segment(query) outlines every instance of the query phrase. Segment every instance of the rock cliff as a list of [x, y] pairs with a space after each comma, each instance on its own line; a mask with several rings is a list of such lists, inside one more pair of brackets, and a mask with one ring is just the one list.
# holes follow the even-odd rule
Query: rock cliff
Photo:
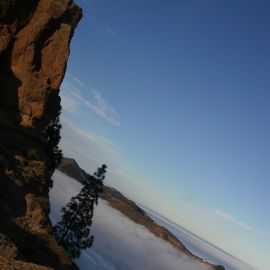
[[63, 250], [50, 236], [51, 224], [48, 217], [49, 209], [48, 193], [51, 182], [50, 178], [60, 155], [57, 144], [59, 140], [59, 119], [60, 105], [59, 88], [65, 73], [67, 60], [69, 55], [69, 45], [75, 28], [82, 15], [81, 9], [70, 0], [0, 0], [0, 213], [1, 217], [0, 226], [0, 269], [76, 269]]

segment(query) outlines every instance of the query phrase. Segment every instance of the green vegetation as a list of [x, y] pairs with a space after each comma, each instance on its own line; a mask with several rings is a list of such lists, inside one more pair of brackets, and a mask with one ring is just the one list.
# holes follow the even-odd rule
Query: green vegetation
[[29, 149], [28, 153], [27, 154], [27, 159], [30, 160], [39, 160], [39, 158], [38, 151], [35, 149]]
[[62, 127], [60, 123], [61, 106], [59, 106], [59, 108], [57, 112], [55, 117], [53, 118], [52, 119], [46, 127], [43, 133], [46, 143], [46, 151], [49, 157], [49, 161], [48, 168], [51, 174], [54, 170], [59, 164], [61, 160], [63, 155], [61, 150], [58, 145], [60, 141], [61, 138], [60, 131]]
[[43, 132], [43, 135], [45, 139], [45, 151], [48, 157], [46, 162], [47, 166], [48, 184], [50, 189], [53, 185], [53, 181], [51, 177], [55, 169], [60, 163], [63, 156], [62, 151], [59, 147], [59, 143], [61, 138], [60, 131], [62, 127], [60, 123], [61, 108], [60, 104], [58, 110], [56, 113], [55, 118], [54, 116], [46, 127]]
[[220, 265], [216, 265], [218, 266], [215, 266], [215, 270], [224, 270], [226, 269], [222, 266]]
[[89, 175], [87, 180], [83, 186], [79, 194], [75, 197], [71, 198], [70, 202], [66, 206], [62, 208], [63, 215], [62, 216], [62, 220], [53, 227], [53, 231], [55, 239], [66, 249], [68, 253], [71, 258], [77, 258], [81, 255], [81, 250], [89, 247], [93, 244], [94, 236], [90, 234], [90, 227], [92, 223], [92, 220], [94, 208], [94, 204], [97, 204], [98, 200], [98, 193], [103, 191], [102, 187], [107, 167], [104, 163], [100, 168], [99, 167], [93, 176]]

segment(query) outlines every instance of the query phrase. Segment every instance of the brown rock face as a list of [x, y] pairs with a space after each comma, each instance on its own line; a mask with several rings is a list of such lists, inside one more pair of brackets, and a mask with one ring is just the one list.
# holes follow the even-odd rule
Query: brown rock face
[[[49, 147], [52, 143], [48, 138], [49, 127], [55, 126], [60, 109], [59, 88], [65, 73], [67, 60], [69, 55], [69, 44], [75, 28], [82, 15], [81, 9], [70, 0], [0, 0], [0, 216], [0, 269], [46, 269], [75, 269], [64, 251], [50, 236], [51, 226], [48, 216], [49, 210], [48, 194], [50, 183], [50, 178], [55, 166]], [[51, 137], [56, 135], [51, 133]]]

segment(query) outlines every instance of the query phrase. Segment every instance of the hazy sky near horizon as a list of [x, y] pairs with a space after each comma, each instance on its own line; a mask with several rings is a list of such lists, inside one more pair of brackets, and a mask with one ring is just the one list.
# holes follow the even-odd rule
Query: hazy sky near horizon
[[133, 0], [97, 0], [93, 1], [79, 0], [84, 12], [84, 16], [74, 35], [66, 77], [61, 87], [63, 111], [62, 118], [63, 128], [61, 145], [66, 155], [74, 157], [83, 168], [90, 172], [102, 163], [109, 164], [107, 181], [132, 198], [192, 231], [218, 246], [261, 270], [269, 268], [268, 257], [270, 253], [270, 218], [269, 214], [270, 196], [270, 128], [269, 124], [270, 106], [270, 52], [269, 17], [270, 1], [228, 0], [183, 1]]

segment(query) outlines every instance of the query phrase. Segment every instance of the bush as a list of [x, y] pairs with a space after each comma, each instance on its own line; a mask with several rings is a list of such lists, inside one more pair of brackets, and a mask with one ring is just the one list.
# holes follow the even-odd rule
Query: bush
[[38, 151], [35, 149], [30, 149], [27, 154], [27, 159], [30, 160], [39, 160], [39, 158]]

